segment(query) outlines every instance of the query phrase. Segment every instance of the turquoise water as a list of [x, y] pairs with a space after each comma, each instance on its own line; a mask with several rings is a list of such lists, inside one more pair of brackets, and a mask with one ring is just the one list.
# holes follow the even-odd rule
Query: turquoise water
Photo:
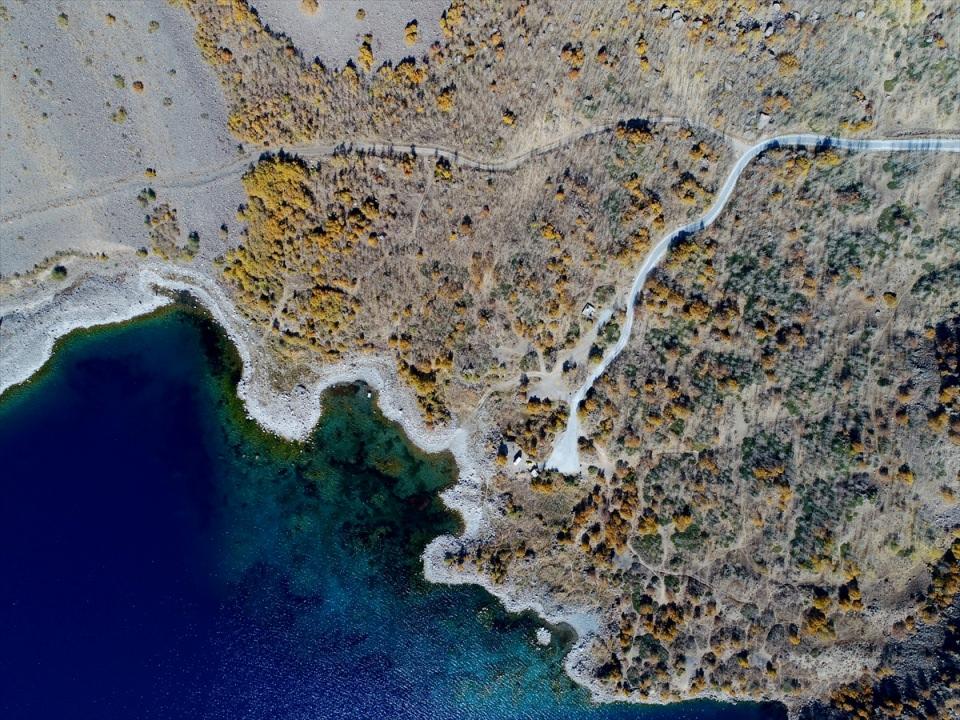
[[780, 706], [688, 704], [666, 708], [596, 707], [561, 671], [568, 638], [560, 631], [547, 649], [535, 645], [536, 620], [507, 614], [481, 588], [430, 586], [420, 576], [419, 554], [430, 538], [459, 527], [437, 498], [437, 490], [454, 481], [456, 468], [449, 456], [425, 456], [407, 443], [399, 429], [383, 420], [363, 386], [349, 386], [328, 394], [323, 418], [308, 444], [280, 443], [245, 419], [235, 396], [237, 361], [218, 330], [198, 313], [182, 308], [121, 326], [72, 335], [36, 379], [0, 399], [0, 456], [3, 493], [0, 502], [0, 717], [16, 718], [737, 718], [785, 717]]

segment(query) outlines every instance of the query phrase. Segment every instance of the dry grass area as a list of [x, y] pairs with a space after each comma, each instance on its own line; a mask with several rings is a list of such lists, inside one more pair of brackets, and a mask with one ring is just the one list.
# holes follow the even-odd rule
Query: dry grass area
[[[954, 161], [778, 151], [764, 155], [745, 172], [745, 187], [714, 228], [678, 242], [648, 281], [636, 307], [638, 328], [628, 347], [593, 388], [579, 410], [585, 426], [580, 445], [590, 473], [580, 480], [505, 468], [493, 481], [503, 513], [490, 538], [468, 545], [450, 561], [476, 568], [500, 582], [541, 590], [568, 606], [602, 608], [604, 627], [594, 647], [598, 680], [612, 692], [635, 698], [673, 699], [713, 691], [741, 697], [785, 698], [827, 695], [834, 684], [892, 673], [881, 655], [886, 642], [937, 624], [959, 588], [956, 529], [960, 524], [960, 415], [956, 408], [960, 300], [960, 177]], [[835, 702], [897, 717], [956, 706], [956, 693], [947, 682], [921, 693], [908, 682], [898, 686], [888, 679], [886, 691], [855, 705], [853, 689], [838, 690]], [[947, 672], [958, 660], [946, 641], [937, 660]]]

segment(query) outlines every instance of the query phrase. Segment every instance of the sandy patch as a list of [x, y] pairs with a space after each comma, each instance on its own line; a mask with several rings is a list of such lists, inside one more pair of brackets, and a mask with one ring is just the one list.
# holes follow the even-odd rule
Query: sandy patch
[[131, 223], [142, 225], [143, 212], [134, 201], [138, 188], [129, 192], [127, 206], [118, 206], [116, 198], [69, 212], [47, 214], [17, 225], [6, 220], [40, 203], [57, 203], [81, 195], [123, 179], [151, 184], [144, 171], [152, 167], [159, 177], [180, 177], [197, 169], [224, 164], [234, 158], [236, 144], [227, 131], [227, 113], [218, 82], [195, 48], [192, 23], [186, 14], [164, 2], [147, 2], [142, 0], [26, 3], [16, 0], [5, 3], [11, 19], [3, 27], [4, 37], [16, 40], [0, 44], [0, 64], [11, 71], [0, 74], [3, 110], [0, 114], [0, 135], [3, 139], [3, 165], [0, 180], [0, 274], [26, 270], [58, 248], [100, 253], [112, 243], [130, 243]]

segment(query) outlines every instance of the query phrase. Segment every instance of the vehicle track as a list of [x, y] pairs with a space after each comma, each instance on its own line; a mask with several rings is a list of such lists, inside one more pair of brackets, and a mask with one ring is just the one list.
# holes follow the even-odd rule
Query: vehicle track
[[[41, 213], [104, 199], [123, 193], [132, 193], [148, 186], [158, 189], [191, 189], [212, 183], [238, 174], [265, 153], [282, 152], [301, 157], [307, 160], [318, 160], [346, 152], [361, 152], [379, 154], [411, 152], [420, 156], [442, 158], [457, 166], [489, 172], [510, 172], [530, 160], [550, 153], [580, 140], [614, 131], [620, 122], [639, 120], [655, 125], [676, 125], [685, 123], [680, 117], [661, 116], [650, 118], [626, 118], [578, 129], [516, 155], [496, 160], [473, 157], [453, 148], [435, 145], [420, 145], [413, 143], [359, 140], [334, 144], [307, 143], [271, 148], [248, 147], [233, 161], [214, 167], [172, 177], [149, 179], [140, 174], [119, 179], [106, 185], [99, 183], [75, 193], [62, 195], [11, 211], [0, 212], [0, 223], [5, 224]], [[748, 146], [744, 140], [710, 128], [701, 128], [723, 138], [737, 150]]]

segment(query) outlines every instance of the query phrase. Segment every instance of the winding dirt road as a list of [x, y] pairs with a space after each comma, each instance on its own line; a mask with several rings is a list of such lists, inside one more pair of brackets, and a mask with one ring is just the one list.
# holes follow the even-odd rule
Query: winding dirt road
[[590, 373], [583, 384], [568, 398], [569, 414], [566, 428], [556, 442], [545, 466], [567, 474], [577, 474], [580, 470], [578, 443], [580, 428], [578, 409], [587, 392], [627, 345], [633, 326], [635, 313], [631, 311], [637, 296], [651, 270], [663, 259], [673, 241], [680, 237], [701, 231], [717, 219], [729, 200], [740, 176], [750, 162], [765, 151], [780, 148], [833, 148], [857, 152], [904, 152], [927, 153], [941, 152], [960, 153], [960, 138], [866, 139], [850, 139], [810, 134], [793, 134], [774, 137], [759, 142], [742, 153], [732, 168], [709, 210], [703, 216], [668, 233], [651, 250], [638, 270], [628, 294], [624, 300], [628, 310], [618, 341]]

